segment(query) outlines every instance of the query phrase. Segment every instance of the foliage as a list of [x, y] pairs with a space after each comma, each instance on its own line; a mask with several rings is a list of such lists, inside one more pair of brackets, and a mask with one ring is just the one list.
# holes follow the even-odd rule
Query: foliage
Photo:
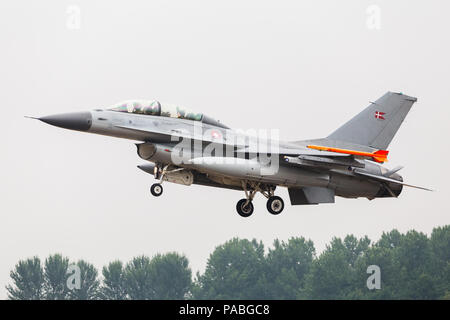
[[[19, 261], [10, 274], [13, 283], [6, 286], [9, 299], [18, 300], [45, 299], [78, 299], [82, 300], [99, 299], [121, 300], [128, 299], [269, 299], [450, 299], [450, 225], [434, 228], [430, 237], [413, 230], [403, 234], [395, 229], [382, 235], [374, 244], [367, 237], [359, 238], [349, 234], [344, 239], [334, 238], [317, 257], [313, 242], [301, 237], [289, 239], [285, 241], [276, 240], [266, 253], [261, 241], [234, 238], [215, 248], [209, 257], [203, 274], [197, 273], [193, 284], [188, 258], [176, 253], [158, 254], [151, 258], [143, 255], [134, 258], [125, 265], [119, 259], [103, 267], [101, 280], [95, 267], [84, 260], [76, 262], [80, 272], [80, 289], [71, 289], [67, 287], [69, 259], [59, 254], [49, 256], [42, 267], [39, 257]], [[378, 266], [380, 270], [381, 289], [368, 290], [368, 266]]]
[[165, 255], [157, 255], [151, 259], [145, 256], [136, 257], [126, 265], [124, 272], [124, 286], [126, 294], [130, 299], [146, 300], [151, 299], [183, 299], [188, 293], [190, 289], [192, 277], [187, 258], [176, 253], [169, 253]]
[[124, 270], [122, 262], [117, 260], [110, 263], [102, 269], [103, 281], [103, 285], [101, 289], [101, 298], [107, 300], [122, 300], [126, 299], [127, 295], [127, 291], [125, 285]]
[[67, 272], [69, 264], [69, 259], [59, 254], [49, 256], [45, 261], [44, 272], [44, 280], [43, 289], [45, 293], [45, 298], [49, 300], [63, 300], [68, 298], [68, 294], [67, 281], [68, 276]]
[[6, 288], [8, 292], [9, 299], [14, 300], [38, 300], [43, 298], [43, 292], [42, 288], [44, 283], [43, 272], [40, 259], [37, 256], [29, 259], [19, 261], [16, 265], [14, 270], [9, 273], [14, 282], [15, 286], [8, 285]]
[[100, 291], [99, 289], [100, 283], [98, 279], [98, 273], [93, 265], [83, 260], [81, 260], [76, 263], [80, 271], [80, 289], [69, 290], [69, 299], [78, 300], [92, 300], [100, 298]]
[[264, 276], [265, 266], [264, 247], [262, 243], [255, 240], [252, 241], [235, 238], [222, 245], [217, 247], [208, 259], [207, 266], [204, 274], [197, 277], [193, 297], [197, 299], [263, 299], [268, 297], [264, 289]]
[[154, 271], [153, 288], [154, 286], [155, 295], [153, 298], [163, 300], [183, 299], [187, 297], [192, 285], [192, 273], [189, 267], [189, 263], [187, 258], [176, 253], [169, 253], [164, 255], [156, 255], [152, 260], [152, 267]]
[[267, 281], [266, 285], [266, 289], [269, 294], [271, 299], [296, 299], [305, 295], [304, 290], [307, 276], [310, 272], [315, 255], [315, 250], [313, 242], [304, 238], [290, 238], [287, 242], [275, 240], [272, 248], [269, 249], [267, 257], [266, 276]]

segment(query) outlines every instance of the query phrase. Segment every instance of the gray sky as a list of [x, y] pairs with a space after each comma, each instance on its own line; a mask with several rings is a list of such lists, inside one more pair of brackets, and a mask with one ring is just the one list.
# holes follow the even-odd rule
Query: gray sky
[[[9, 272], [19, 259], [59, 252], [73, 259], [85, 259], [100, 267], [115, 259], [126, 261], [137, 255], [176, 251], [187, 254], [194, 271], [203, 270], [208, 256], [216, 246], [235, 236], [260, 239], [269, 246], [275, 238], [286, 239], [293, 236], [312, 238], [320, 252], [333, 236], [366, 235], [375, 240], [385, 231], [396, 228], [403, 232], [413, 228], [429, 234], [434, 226], [449, 224], [448, 169], [444, 167], [450, 154], [448, 146], [449, 128], [450, 22], [448, 1], [234, 1], [102, 1], [0, 1], [0, 100], [2, 104], [0, 187], [0, 298], [5, 298]], [[391, 145], [388, 166], [405, 165], [401, 173], [406, 181], [438, 189], [433, 193], [405, 188], [399, 199], [353, 200], [338, 198], [335, 205], [286, 207], [281, 216], [272, 216], [266, 211], [264, 198], [259, 194], [255, 200], [255, 215], [245, 220], [235, 213], [235, 202], [244, 196], [240, 192], [195, 186], [187, 187], [166, 183], [163, 196], [154, 199], [148, 190], [154, 179], [135, 167], [141, 163], [132, 141], [68, 131], [23, 118], [25, 114], [37, 116], [105, 107], [122, 100], [144, 98], [180, 104], [205, 113], [235, 128], [277, 128], [284, 139], [295, 140], [326, 136], [388, 90], [416, 96], [418, 100]], [[368, 28], [367, 7], [375, 4], [380, 10], [380, 29]], [[276, 192], [288, 202], [287, 190]], [[80, 11], [80, 22], [77, 26], [77, 7]]]

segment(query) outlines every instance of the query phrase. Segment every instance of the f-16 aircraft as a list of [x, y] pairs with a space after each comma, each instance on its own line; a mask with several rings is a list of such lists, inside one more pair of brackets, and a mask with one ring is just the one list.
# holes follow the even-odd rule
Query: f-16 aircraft
[[388, 147], [413, 104], [418, 99], [400, 93], [388, 92], [328, 136], [324, 138], [299, 141], [280, 141], [275, 137], [260, 136], [233, 129], [204, 114], [191, 111], [175, 105], [164, 104], [153, 100], [145, 101], [141, 100], [125, 101], [105, 109], [98, 109], [88, 112], [65, 113], [36, 118], [48, 124], [68, 129], [139, 141], [136, 153], [146, 162], [138, 167], [159, 181], [151, 186], [150, 190], [153, 196], [159, 197], [163, 192], [162, 182], [170, 182], [188, 186], [194, 184], [212, 187], [225, 188], [243, 191], [246, 196], [236, 203], [237, 213], [243, 217], [250, 217], [255, 209], [252, 202], [258, 192], [267, 198], [267, 211], [276, 216], [284, 210], [284, 199], [275, 195], [276, 187], [287, 187], [291, 205], [334, 203], [336, 196], [351, 198], [365, 197], [371, 200], [377, 198], [398, 197], [404, 186], [430, 190], [404, 183], [402, 177], [397, 173], [402, 167], [390, 169], [380, 165], [387, 161]]

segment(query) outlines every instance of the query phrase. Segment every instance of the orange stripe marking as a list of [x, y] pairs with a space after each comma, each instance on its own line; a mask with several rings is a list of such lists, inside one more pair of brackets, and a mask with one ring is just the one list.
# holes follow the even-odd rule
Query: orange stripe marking
[[347, 154], [354, 155], [371, 158], [375, 161], [379, 163], [382, 163], [387, 161], [387, 156], [389, 152], [390, 151], [384, 150], [377, 150], [377, 151], [373, 153], [354, 150], [345, 149], [329, 147], [312, 145], [308, 145], [307, 147], [313, 149], [322, 151], [326, 151]]

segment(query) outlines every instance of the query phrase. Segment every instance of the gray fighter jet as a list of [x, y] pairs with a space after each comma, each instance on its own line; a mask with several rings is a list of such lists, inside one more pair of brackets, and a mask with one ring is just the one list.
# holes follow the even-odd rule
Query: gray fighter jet
[[258, 192], [267, 198], [267, 210], [274, 215], [280, 214], [284, 207], [284, 200], [275, 194], [276, 186], [287, 187], [291, 205], [334, 203], [336, 196], [351, 198], [365, 197], [369, 199], [399, 196], [404, 186], [426, 189], [404, 183], [402, 177], [397, 173], [402, 167], [388, 169], [380, 165], [387, 160], [387, 148], [410, 109], [417, 99], [400, 93], [388, 92], [342, 126], [325, 138], [299, 141], [280, 141], [271, 134], [256, 135], [240, 130], [234, 130], [207, 115], [190, 111], [175, 105], [162, 104], [157, 101], [126, 101], [105, 109], [98, 109], [88, 112], [67, 113], [37, 118], [45, 123], [64, 128], [139, 141], [136, 153], [147, 162], [138, 167], [158, 180], [150, 189], [153, 196], [160, 196], [164, 190], [161, 184], [165, 181], [189, 186], [193, 184], [244, 191], [245, 197], [237, 202], [236, 211], [243, 217], [249, 217], [254, 211], [252, 201]]

